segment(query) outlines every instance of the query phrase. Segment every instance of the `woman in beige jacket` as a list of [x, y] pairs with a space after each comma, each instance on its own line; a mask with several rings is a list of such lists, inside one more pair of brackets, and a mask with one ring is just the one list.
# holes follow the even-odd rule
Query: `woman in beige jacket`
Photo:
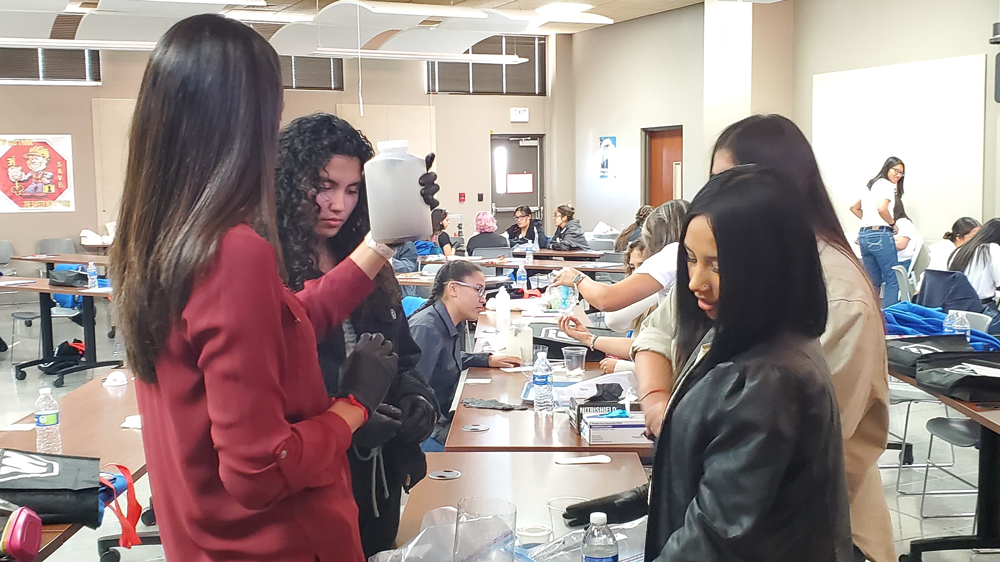
[[[888, 432], [888, 411], [887, 362], [883, 323], [874, 289], [851, 251], [822, 182], [813, 152], [804, 135], [789, 119], [775, 115], [756, 115], [728, 127], [717, 141], [712, 162], [712, 174], [718, 173], [736, 165], [754, 163], [772, 168], [792, 179], [806, 194], [812, 208], [802, 210], [812, 218], [827, 286], [829, 313], [827, 328], [821, 339], [825, 358], [829, 366], [840, 409], [853, 539], [858, 560], [893, 562], [895, 555], [889, 512], [884, 498], [877, 460], [884, 450]], [[674, 331], [671, 294], [646, 321], [632, 347], [647, 424], [657, 428], [672, 385], [672, 363]]]

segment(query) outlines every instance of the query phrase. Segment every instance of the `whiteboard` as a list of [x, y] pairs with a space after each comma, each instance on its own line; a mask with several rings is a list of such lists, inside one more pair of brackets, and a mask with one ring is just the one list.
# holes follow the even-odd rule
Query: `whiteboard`
[[982, 219], [986, 68], [986, 54], [975, 55], [813, 75], [813, 96], [812, 142], [824, 180], [848, 237], [853, 240], [860, 223], [849, 210], [871, 178], [875, 176], [888, 156], [900, 157], [905, 165], [903, 201], [907, 212], [928, 244], [939, 240], [957, 218], [964, 216]]

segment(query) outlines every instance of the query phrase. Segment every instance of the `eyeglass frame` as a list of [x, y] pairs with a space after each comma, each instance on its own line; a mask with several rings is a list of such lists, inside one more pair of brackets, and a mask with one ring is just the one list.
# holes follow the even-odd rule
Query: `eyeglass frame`
[[455, 283], [461, 286], [467, 287], [476, 290], [479, 297], [484, 298], [487, 292], [485, 285], [474, 285], [455, 280], [449, 282]]
[[515, 221], [519, 220], [523, 218], [531, 218], [531, 214], [520, 215], [514, 214], [513, 217]]

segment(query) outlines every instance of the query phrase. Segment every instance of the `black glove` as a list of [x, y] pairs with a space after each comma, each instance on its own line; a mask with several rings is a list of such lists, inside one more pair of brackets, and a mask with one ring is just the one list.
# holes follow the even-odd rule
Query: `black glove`
[[384, 444], [397, 435], [402, 424], [401, 420], [402, 412], [397, 408], [387, 404], [380, 404], [365, 424], [354, 433], [352, 442], [355, 446], [371, 449]]
[[437, 408], [420, 394], [411, 394], [403, 397], [400, 401], [400, 407], [402, 411], [402, 426], [399, 431], [399, 436], [403, 441], [411, 443], [420, 443], [429, 438], [433, 430], [437, 417]]
[[441, 189], [437, 182], [437, 174], [429, 171], [435, 159], [435, 153], [430, 153], [425, 158], [427, 173], [421, 176], [418, 181], [421, 187], [420, 193], [424, 201], [432, 210], [438, 207], [440, 203], [434, 196]]
[[571, 527], [588, 525], [590, 521], [590, 514], [594, 512], [605, 512], [609, 523], [624, 523], [640, 518], [648, 513], [648, 483], [641, 486], [622, 492], [568, 506], [563, 514], [566, 524]]
[[398, 357], [392, 348], [392, 344], [380, 334], [363, 333], [360, 337], [353, 353], [348, 356], [341, 369], [336, 397], [343, 398], [350, 396], [366, 408], [370, 417], [384, 398], [392, 381], [396, 377]]

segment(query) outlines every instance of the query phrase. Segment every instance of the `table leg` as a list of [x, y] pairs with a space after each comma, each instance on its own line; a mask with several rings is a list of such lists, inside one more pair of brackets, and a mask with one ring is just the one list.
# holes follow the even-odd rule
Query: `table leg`
[[96, 325], [94, 297], [88, 296], [83, 297], [82, 309], [84, 333], [84, 341], [85, 345], [84, 360], [88, 363], [96, 363]]
[[49, 293], [40, 293], [39, 296], [42, 346], [42, 352], [43, 358], [47, 361], [51, 361], [54, 356], [54, 343], [51, 310], [53, 306], [53, 301]]

